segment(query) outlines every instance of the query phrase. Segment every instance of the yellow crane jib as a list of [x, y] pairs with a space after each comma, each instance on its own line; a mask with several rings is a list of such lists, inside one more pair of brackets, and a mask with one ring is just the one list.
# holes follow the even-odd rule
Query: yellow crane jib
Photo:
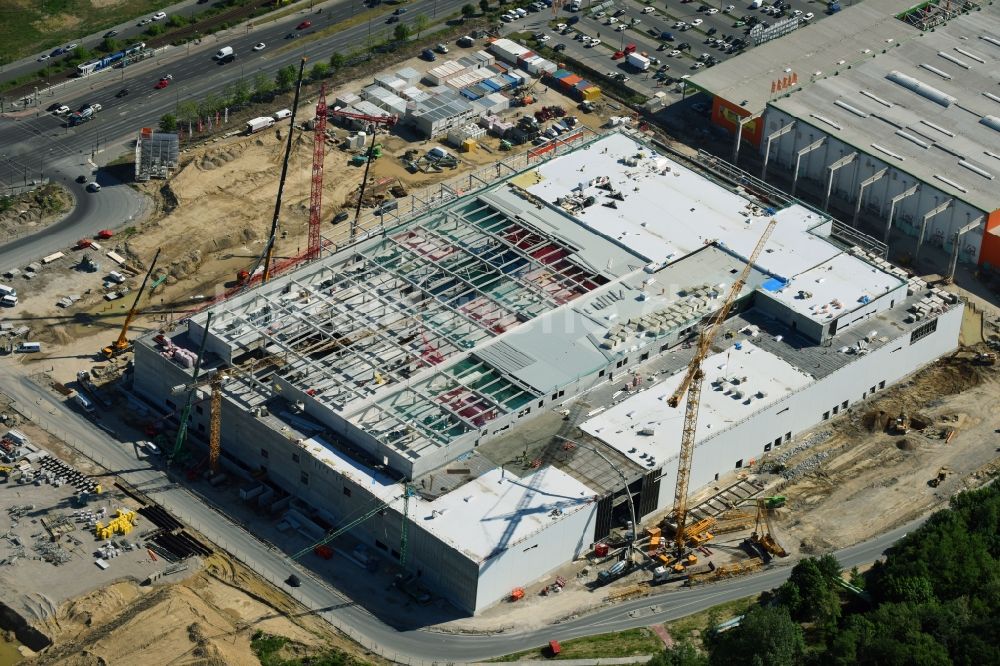
[[688, 395], [684, 415], [673, 511], [675, 530], [674, 538], [676, 551], [681, 554], [686, 548], [688, 539], [685, 524], [687, 516], [687, 499], [693, 452], [695, 447], [695, 436], [703, 376], [702, 364], [737, 298], [745, 285], [755, 263], [777, 223], [776, 218], [771, 218], [738, 277], [734, 282], [720, 308], [700, 333], [695, 352], [688, 366], [683, 380], [667, 402], [672, 407], [678, 407], [685, 394]]

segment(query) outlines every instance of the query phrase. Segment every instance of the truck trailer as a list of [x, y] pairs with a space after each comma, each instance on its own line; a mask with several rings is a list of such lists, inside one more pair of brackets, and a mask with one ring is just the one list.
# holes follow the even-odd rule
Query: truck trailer
[[626, 57], [628, 64], [640, 71], [647, 71], [649, 68], [651, 63], [648, 57], [638, 53], [628, 53]]

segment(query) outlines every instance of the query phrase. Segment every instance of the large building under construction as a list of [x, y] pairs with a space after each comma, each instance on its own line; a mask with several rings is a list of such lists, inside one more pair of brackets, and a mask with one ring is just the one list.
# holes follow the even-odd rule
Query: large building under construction
[[[375, 554], [398, 562], [405, 543], [405, 568], [431, 590], [469, 613], [477, 612], [583, 553], [629, 520], [667, 509], [672, 501], [684, 408], [665, 404], [694, 352], [689, 344], [706, 318], [719, 309], [771, 218], [777, 222], [708, 358], [691, 480], [692, 490], [766, 454], [956, 347], [962, 303], [885, 262], [881, 245], [774, 191], [745, 191], [733, 174], [693, 171], [631, 135], [617, 132], [590, 140], [571, 152], [533, 163], [499, 183], [461, 194], [450, 202], [205, 310], [174, 331], [138, 341], [135, 360], [135, 389], [164, 412], [176, 410], [186, 397], [175, 388], [191, 384], [194, 353], [204, 338], [203, 378], [225, 368], [221, 414], [222, 462], [229, 470], [264, 482], [263, 503], [293, 527], [286, 547], [306, 548], [327, 530], [364, 516], [350, 534]], [[197, 403], [190, 430], [203, 439], [209, 430], [208, 403]]]

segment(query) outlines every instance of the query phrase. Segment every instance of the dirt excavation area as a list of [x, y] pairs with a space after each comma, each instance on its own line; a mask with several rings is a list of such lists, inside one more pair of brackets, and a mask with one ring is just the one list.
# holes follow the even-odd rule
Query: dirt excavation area
[[776, 512], [772, 524], [781, 543], [792, 554], [817, 554], [859, 542], [939, 508], [955, 493], [981, 484], [1000, 469], [1000, 417], [988, 407], [1000, 400], [1000, 374], [996, 366], [977, 365], [972, 351], [962, 351], [939, 361], [880, 395], [850, 409], [846, 415], [800, 438], [790, 452], [782, 452], [761, 466], [777, 474], [762, 474], [762, 481], [777, 480], [771, 491], [787, 495], [788, 505]]
[[71, 195], [61, 185], [49, 184], [35, 191], [15, 196], [0, 196], [0, 242], [8, 242], [17, 238], [34, 233], [56, 222], [67, 214], [73, 203]]
[[267, 583], [223, 555], [215, 554], [206, 560], [204, 569], [183, 582], [165, 586], [141, 586], [130, 580], [115, 582], [64, 604], [39, 628], [52, 638], [55, 644], [31, 663], [73, 666], [138, 663], [203, 664], [259, 664], [250, 642], [258, 632], [289, 639], [283, 648], [285, 658], [315, 655], [335, 649], [373, 664], [373, 657], [364, 657], [357, 647], [337, 636], [323, 620], [307, 613]]

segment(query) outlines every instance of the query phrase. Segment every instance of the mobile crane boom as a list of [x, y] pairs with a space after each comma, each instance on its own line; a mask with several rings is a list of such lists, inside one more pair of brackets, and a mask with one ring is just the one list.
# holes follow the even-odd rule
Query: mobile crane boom
[[671, 407], [676, 408], [687, 392], [688, 396], [685, 408], [673, 510], [675, 525], [675, 548], [679, 555], [685, 550], [687, 539], [685, 524], [687, 513], [687, 499], [702, 384], [704, 376], [702, 364], [738, 296], [745, 284], [755, 263], [778, 221], [772, 217], [738, 277], [732, 285], [721, 306], [709, 323], [700, 333], [695, 353], [690, 362], [683, 380], [667, 402]]
[[155, 267], [158, 258], [160, 254], [160, 249], [157, 249], [156, 253], [139, 289], [136, 294], [134, 301], [127, 315], [117, 340], [111, 345], [102, 350], [104, 354], [107, 358], [111, 358], [123, 352], [128, 350], [131, 346], [127, 338], [129, 328], [137, 311], [138, 305], [145, 289], [147, 283]]

